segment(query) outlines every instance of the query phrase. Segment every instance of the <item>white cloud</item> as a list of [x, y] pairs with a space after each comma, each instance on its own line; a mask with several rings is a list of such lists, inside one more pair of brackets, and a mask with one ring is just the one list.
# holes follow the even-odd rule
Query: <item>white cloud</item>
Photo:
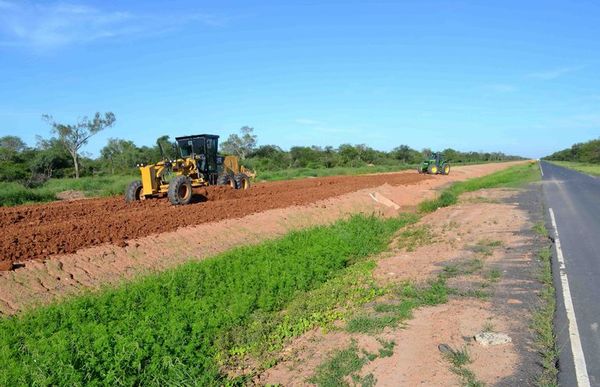
[[572, 66], [570, 67], [566, 67], [556, 68], [548, 70], [536, 72], [528, 74], [529, 77], [544, 80], [551, 80], [556, 79], [566, 74], [581, 70], [584, 66]]
[[208, 26], [223, 26], [228, 20], [214, 15], [190, 12], [186, 14], [157, 15], [137, 14], [125, 11], [101, 9], [81, 4], [56, 2], [52, 3], [36, 3], [28, 1], [16, 1], [0, 0], [0, 44], [6, 46], [14, 46], [27, 47], [40, 51], [48, 50], [73, 44], [83, 44], [98, 40], [114, 39], [127, 36], [138, 37], [152, 35], [192, 23], [198, 23]]

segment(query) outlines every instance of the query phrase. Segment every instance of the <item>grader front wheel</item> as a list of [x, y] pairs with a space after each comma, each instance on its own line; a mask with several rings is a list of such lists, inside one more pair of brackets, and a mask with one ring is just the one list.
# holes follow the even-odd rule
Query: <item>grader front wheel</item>
[[168, 193], [168, 197], [170, 201], [173, 205], [183, 205], [187, 204], [191, 201], [192, 195], [192, 188], [190, 178], [186, 176], [180, 175], [182, 176], [176, 176], [169, 184]]
[[125, 192], [125, 199], [128, 203], [140, 200], [142, 199], [142, 194], [141, 196], [142, 188], [142, 182], [138, 180], [139, 181], [134, 181], [130, 183]]

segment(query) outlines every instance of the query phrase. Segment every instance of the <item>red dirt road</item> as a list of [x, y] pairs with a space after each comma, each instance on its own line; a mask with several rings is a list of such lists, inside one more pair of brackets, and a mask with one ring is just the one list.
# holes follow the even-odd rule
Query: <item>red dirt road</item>
[[171, 206], [166, 199], [150, 200], [127, 205], [122, 198], [94, 199], [4, 208], [0, 208], [0, 226], [3, 231], [0, 237], [0, 270], [9, 270], [14, 263], [35, 259], [43, 259], [58, 254], [73, 253], [82, 248], [108, 243], [123, 245], [130, 239], [171, 231], [181, 227], [232, 218], [237, 218], [265, 210], [306, 204], [366, 188], [376, 187], [386, 183], [394, 186], [415, 184], [431, 177], [410, 172], [401, 173], [359, 176], [341, 176], [257, 184], [247, 191], [236, 191], [226, 187], [214, 187], [198, 190], [197, 202], [187, 206]]

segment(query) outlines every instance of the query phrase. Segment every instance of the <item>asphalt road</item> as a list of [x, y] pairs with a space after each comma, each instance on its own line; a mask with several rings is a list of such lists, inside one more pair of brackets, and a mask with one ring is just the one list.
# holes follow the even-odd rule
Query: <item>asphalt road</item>
[[[560, 350], [559, 365], [559, 384], [565, 386], [586, 385], [582, 369], [586, 368], [590, 386], [600, 386], [600, 223], [600, 178], [594, 177], [542, 161], [544, 199], [547, 207], [548, 223], [552, 225], [549, 208], [553, 210], [564, 266], [561, 271], [559, 248], [555, 245], [553, 265], [557, 294], [557, 316], [555, 321], [558, 345]], [[570, 303], [565, 296], [565, 287], [570, 293], [573, 313], [568, 313], [564, 307]], [[570, 328], [569, 321], [573, 324]]]

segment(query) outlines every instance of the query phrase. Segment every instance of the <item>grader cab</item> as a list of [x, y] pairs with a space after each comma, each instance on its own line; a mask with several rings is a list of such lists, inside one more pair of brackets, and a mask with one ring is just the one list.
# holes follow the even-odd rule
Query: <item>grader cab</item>
[[223, 156], [218, 154], [218, 135], [201, 134], [190, 136], [176, 137], [176, 152], [178, 157], [174, 160], [166, 159], [162, 144], [158, 143], [164, 159], [154, 164], [138, 165], [142, 179], [131, 182], [125, 193], [125, 201], [130, 202], [151, 198], [167, 196], [172, 204], [177, 205], [187, 204], [192, 200], [193, 189], [211, 185], [227, 185], [235, 189], [250, 189], [250, 178], [256, 176], [253, 172], [240, 165], [238, 158], [234, 156]]

